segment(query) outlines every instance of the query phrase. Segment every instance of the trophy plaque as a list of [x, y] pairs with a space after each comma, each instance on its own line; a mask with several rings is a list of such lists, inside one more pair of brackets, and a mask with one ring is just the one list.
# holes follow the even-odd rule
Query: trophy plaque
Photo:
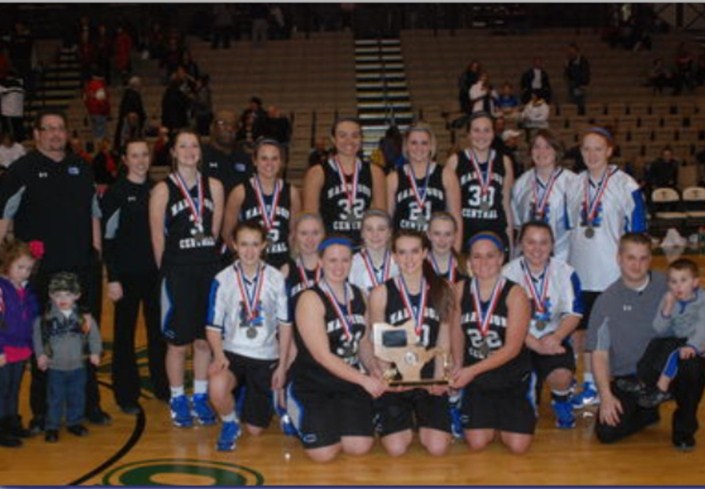
[[[393, 326], [387, 323], [374, 323], [372, 333], [374, 353], [377, 358], [393, 364], [393, 368], [385, 372], [385, 378], [390, 386], [417, 386], [440, 385], [448, 384], [449, 378], [450, 359], [448, 353], [442, 349], [434, 347], [428, 349], [421, 344], [419, 335], [415, 332], [414, 322], [410, 320], [401, 325]], [[421, 371], [425, 365], [435, 358], [443, 363], [444, 374], [442, 378], [421, 378]]]

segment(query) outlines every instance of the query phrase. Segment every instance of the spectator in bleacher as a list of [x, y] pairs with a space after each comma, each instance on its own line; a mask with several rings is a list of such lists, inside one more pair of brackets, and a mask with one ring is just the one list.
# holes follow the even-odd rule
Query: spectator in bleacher
[[695, 60], [692, 54], [688, 48], [685, 42], [681, 42], [678, 47], [675, 58], [676, 76], [678, 85], [676, 94], [680, 94], [684, 85], [691, 93], [695, 89]]
[[118, 170], [119, 160], [117, 155], [112, 151], [110, 138], [104, 138], [99, 143], [98, 151], [93, 158], [92, 164], [97, 194], [101, 198], [108, 186], [112, 185], [116, 181], [118, 174]]
[[522, 103], [528, 103], [531, 99], [532, 93], [537, 93], [540, 97], [544, 99], [549, 103], [552, 95], [549, 77], [543, 66], [543, 59], [539, 57], [534, 57], [532, 67], [525, 71], [522, 75], [520, 83], [521, 85], [521, 99]]
[[126, 84], [129, 78], [132, 69], [131, 58], [131, 53], [133, 46], [133, 41], [129, 34], [123, 26], [119, 25], [117, 28], [116, 35], [114, 41], [114, 59], [115, 67], [121, 78], [122, 83]]
[[291, 125], [288, 119], [277, 106], [272, 105], [268, 107], [265, 125], [264, 136], [277, 140], [286, 150], [290, 141], [291, 135]]
[[37, 61], [34, 38], [29, 28], [25, 23], [19, 21], [14, 24], [14, 28], [9, 37], [9, 43], [8, 52], [12, 66], [20, 77], [25, 81], [25, 87], [28, 92], [33, 92], [34, 86], [33, 70]]
[[587, 60], [581, 53], [576, 43], [570, 43], [568, 47], [568, 54], [566, 63], [564, 73], [568, 86], [568, 97], [570, 102], [577, 105], [579, 115], [585, 115], [585, 106], [586, 90], [591, 78], [590, 67]]
[[460, 76], [458, 82], [459, 93], [458, 97], [460, 109], [464, 113], [468, 114], [472, 112], [472, 107], [468, 96], [470, 88], [477, 82], [481, 70], [481, 66], [479, 62], [473, 59], [468, 65], [465, 70]]
[[7, 77], [0, 79], [0, 123], [1, 130], [12, 134], [15, 141], [20, 142], [24, 141], [25, 137], [24, 116], [24, 109], [25, 95], [24, 80], [16, 74], [14, 68], [11, 68]]
[[26, 152], [23, 146], [14, 140], [12, 134], [4, 131], [0, 136], [0, 167], [7, 169], [15, 161], [26, 154]]
[[327, 161], [331, 154], [330, 150], [327, 146], [327, 139], [323, 137], [319, 137], [315, 142], [314, 146], [309, 153], [308, 162], [308, 167], [314, 166], [318, 164], [323, 164]]
[[256, 96], [250, 98], [247, 106], [240, 116], [240, 127], [244, 126], [250, 116], [252, 119], [252, 124], [254, 133], [253, 138], [256, 139], [263, 135], [264, 130], [267, 118], [267, 114], [264, 109], [262, 100]]
[[84, 162], [91, 165], [92, 159], [92, 155], [86, 150], [84, 145], [78, 136], [78, 133], [74, 130], [69, 141], [67, 151], [77, 156]]
[[192, 104], [191, 109], [192, 116], [194, 120], [194, 124], [199, 135], [204, 136], [208, 136], [213, 117], [212, 94], [210, 86], [210, 75], [203, 75], [196, 78], [193, 90]]
[[202, 146], [202, 171], [205, 176], [215, 178], [222, 183], [226, 197], [235, 186], [246, 181], [253, 173], [252, 160], [250, 155], [237, 149], [235, 142], [236, 117], [234, 111], [221, 109], [216, 111], [210, 130], [210, 142]]
[[160, 61], [160, 66], [164, 71], [165, 78], [167, 81], [171, 79], [172, 74], [176, 72], [182, 60], [182, 47], [181, 47], [177, 36], [171, 35], [168, 39], [166, 46], [163, 52], [163, 55]]
[[107, 28], [106, 24], [101, 22], [97, 27], [95, 39], [93, 43], [95, 51], [95, 62], [104, 74], [104, 76], [108, 85], [112, 85], [112, 69], [111, 62], [113, 51], [113, 41]]
[[649, 196], [653, 189], [663, 187], [669, 187], [677, 189], [678, 181], [678, 174], [680, 162], [674, 158], [673, 152], [671, 146], [665, 146], [661, 152], [661, 156], [646, 166], [645, 171], [645, 176], [647, 196]]
[[80, 32], [77, 47], [77, 56], [80, 71], [81, 81], [85, 83], [91, 76], [91, 71], [96, 61], [96, 47], [90, 34], [90, 31], [86, 25]]
[[269, 22], [269, 9], [267, 5], [263, 3], [255, 3], [250, 6], [250, 16], [252, 23], [252, 41], [254, 47], [263, 47], [268, 38]]
[[108, 89], [104, 78], [95, 64], [92, 70], [92, 76], [85, 86], [83, 94], [83, 101], [90, 118], [93, 138], [96, 142], [102, 139], [107, 135], [107, 120], [110, 114], [110, 101]]
[[162, 60], [166, 54], [166, 43], [165, 36], [160, 23], [156, 21], [152, 23], [149, 31], [146, 36], [146, 43], [145, 47], [149, 54], [150, 59]]
[[194, 81], [198, 79], [201, 75], [200, 69], [197, 63], [193, 59], [190, 49], [183, 49], [181, 54], [181, 58], [180, 63], [185, 70], [188, 76]]
[[498, 95], [489, 82], [489, 76], [487, 72], [482, 72], [479, 76], [478, 80], [471, 86], [468, 95], [470, 101], [471, 113], [484, 112], [490, 114], [494, 114]]
[[549, 127], [550, 107], [545, 100], [541, 98], [534, 92], [531, 96], [531, 100], [526, 104], [522, 112], [521, 119], [521, 126], [526, 130], [527, 142], [531, 140], [533, 136], [538, 129], [546, 129]]
[[244, 120], [240, 121], [235, 137], [237, 148], [241, 151], [251, 154], [253, 150], [255, 140], [257, 139], [255, 129], [255, 113], [252, 111], [246, 111]]
[[507, 81], [502, 86], [501, 91], [497, 99], [496, 105], [498, 110], [505, 118], [514, 119], [518, 117], [520, 106], [520, 101], [514, 93], [512, 85]]
[[169, 128], [165, 126], [161, 126], [158, 130], [157, 137], [153, 147], [153, 156], [152, 160], [153, 162], [152, 166], [168, 167], [171, 166], [171, 161], [169, 135]]
[[190, 88], [185, 70], [181, 67], [177, 67], [176, 71], [171, 76], [170, 82], [165, 91], [162, 98], [162, 125], [166, 126], [171, 131], [189, 126], [189, 110], [191, 105]]
[[653, 60], [649, 73], [647, 85], [653, 87], [653, 92], [656, 93], [662, 94], [665, 87], [672, 87], [675, 93], [677, 85], [675, 77], [673, 72], [665, 67], [662, 57], [658, 57]]
[[139, 138], [145, 129], [146, 115], [141, 94], [142, 83], [140, 77], [134, 76], [129, 79], [127, 86], [124, 90], [120, 104], [115, 135], [114, 147], [119, 150], [124, 142], [126, 141], [124, 131], [125, 124], [129, 114], [136, 114], [138, 119], [138, 123], [137, 127], [130, 130], [130, 134], [138, 134], [134, 136], [130, 135], [129, 138]]
[[230, 49], [230, 39], [234, 24], [233, 16], [230, 4], [215, 4], [212, 9], [213, 21], [213, 28], [211, 48], [214, 49], [218, 49], [221, 43], [224, 49]]

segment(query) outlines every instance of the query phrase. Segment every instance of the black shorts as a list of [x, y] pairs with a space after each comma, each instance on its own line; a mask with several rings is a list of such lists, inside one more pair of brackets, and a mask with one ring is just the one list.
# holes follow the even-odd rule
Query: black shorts
[[205, 339], [205, 327], [207, 320], [209, 295], [212, 281], [219, 268], [219, 264], [216, 262], [207, 264], [185, 265], [168, 265], [162, 270], [161, 291], [161, 326], [163, 335], [168, 343], [179, 346], [189, 344], [198, 339]]
[[499, 390], [491, 390], [476, 388], [472, 383], [464, 389], [461, 405], [461, 422], [464, 430], [479, 429], [492, 429], [512, 433], [533, 434], [535, 429], [537, 415], [534, 397], [535, 384], [534, 380], [535, 376], [531, 374], [511, 388]]
[[432, 395], [424, 389], [415, 389], [410, 391], [395, 393], [387, 393], [374, 401], [376, 431], [383, 436], [414, 428], [429, 428], [451, 433], [451, 421], [449, 409], [448, 395], [438, 396]]
[[587, 330], [592, 309], [597, 298], [601, 293], [597, 291], [582, 291], [581, 294], [584, 309], [582, 317], [576, 330]]
[[563, 368], [575, 372], [576, 368], [574, 352], [572, 347], [569, 341], [564, 341], [561, 345], [565, 348], [565, 352], [561, 354], [551, 355], [542, 355], [535, 352], [531, 351], [532, 366], [537, 375], [538, 379], [543, 380], [554, 370]]
[[339, 443], [342, 436], [373, 436], [373, 405], [371, 396], [360, 387], [356, 386], [348, 391], [338, 391], [328, 392], [315, 389], [307, 385], [298, 385], [295, 379], [287, 386], [287, 411], [299, 433], [300, 438], [305, 449], [310, 449], [330, 446]]
[[245, 397], [241, 417], [242, 422], [258, 427], [265, 428], [269, 426], [273, 415], [273, 406], [271, 385], [272, 375], [278, 364], [278, 360], [263, 360], [250, 358], [224, 351], [229, 363], [229, 369], [236, 378], [237, 386], [245, 387]]

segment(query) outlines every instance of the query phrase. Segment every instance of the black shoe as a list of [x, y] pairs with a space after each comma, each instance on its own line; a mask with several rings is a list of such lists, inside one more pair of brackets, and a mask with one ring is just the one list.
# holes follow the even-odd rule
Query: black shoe
[[0, 447], [5, 447], [12, 448], [19, 447], [23, 444], [22, 440], [7, 433], [0, 433]]
[[615, 380], [615, 384], [617, 388], [624, 392], [636, 394], [641, 394], [645, 388], [644, 384], [640, 382], [637, 378], [633, 377], [623, 377]]
[[45, 435], [45, 441], [50, 443], [54, 443], [58, 441], [59, 436], [58, 435], [58, 430], [46, 430]]
[[35, 435], [40, 433], [44, 431], [45, 427], [45, 418], [42, 416], [37, 416], [31, 420], [29, 424], [29, 428], [30, 434]]
[[654, 389], [654, 390], [646, 392], [640, 395], [637, 400], [637, 404], [642, 407], [647, 408], [653, 408], [664, 402], [672, 399], [672, 394], [667, 391], [662, 391], [659, 389]]
[[88, 433], [88, 429], [84, 427], [84, 426], [80, 424], [76, 424], [76, 425], [69, 426], [67, 427], [67, 431], [78, 437], [86, 436]]
[[136, 404], [131, 403], [129, 404], [121, 405], [119, 406], [122, 412], [129, 415], [137, 415], [140, 411], [140, 407]]
[[6, 427], [6, 432], [12, 436], [19, 438], [28, 438], [31, 434], [30, 430], [26, 429], [22, 426], [21, 416], [17, 415], [18, 416], [11, 416], [7, 422]]
[[689, 436], [678, 440], [674, 440], [673, 444], [676, 449], [683, 452], [688, 452], [694, 450], [696, 442], [693, 436]]
[[113, 419], [107, 413], [99, 409], [99, 410], [93, 412], [88, 414], [87, 418], [90, 423], [98, 425], [109, 425]]

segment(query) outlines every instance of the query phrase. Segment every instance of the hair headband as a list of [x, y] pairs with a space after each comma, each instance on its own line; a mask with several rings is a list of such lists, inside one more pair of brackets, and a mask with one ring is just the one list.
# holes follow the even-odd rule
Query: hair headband
[[319, 244], [318, 249], [319, 253], [321, 253], [330, 246], [335, 245], [341, 245], [346, 247], [352, 250], [353, 246], [352, 242], [348, 238], [342, 237], [329, 237], [324, 240]]
[[467, 242], [467, 249], [470, 250], [475, 243], [481, 240], [487, 240], [493, 243], [497, 248], [500, 252], [504, 253], [505, 249], [505, 246], [497, 236], [489, 233], [481, 232], [471, 237]]

